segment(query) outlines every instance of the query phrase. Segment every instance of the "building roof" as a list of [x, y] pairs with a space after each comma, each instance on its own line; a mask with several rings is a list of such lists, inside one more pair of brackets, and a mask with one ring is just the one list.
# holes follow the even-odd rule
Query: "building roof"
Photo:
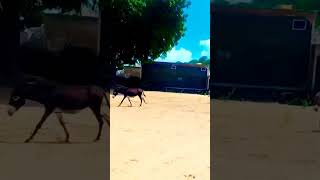
[[213, 6], [213, 10], [211, 11], [212, 13], [216, 12], [235, 13], [242, 13], [255, 15], [268, 16], [301, 16], [306, 18], [312, 23], [313, 23], [316, 17], [316, 13], [313, 12], [299, 11], [291, 9], [267, 9], [249, 8], [229, 7], [217, 7]]
[[266, 16], [293, 16], [298, 16], [303, 17], [309, 20], [313, 27], [312, 34], [312, 44], [320, 44], [320, 32], [319, 30], [315, 28], [315, 22], [317, 17], [317, 13], [316, 12], [304, 11], [300, 11], [292, 9], [267, 9], [249, 8], [229, 7], [218, 7], [212, 6], [212, 13], [216, 12], [221, 13], [237, 13], [253, 15]]

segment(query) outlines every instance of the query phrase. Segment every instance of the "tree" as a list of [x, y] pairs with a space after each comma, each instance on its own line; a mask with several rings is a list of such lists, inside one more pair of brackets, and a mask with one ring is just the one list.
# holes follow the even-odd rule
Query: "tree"
[[199, 58], [199, 62], [203, 62], [209, 59], [208, 58], [207, 56], [203, 56]]
[[198, 59], [200, 60], [192, 60], [187, 63], [191, 64], [198, 64], [199, 63], [205, 66], [210, 68], [210, 60], [207, 56], [203, 56]]
[[296, 9], [305, 10], [320, 10], [320, 2], [316, 0], [295, 0], [295, 7]]
[[133, 64], [137, 62], [142, 62], [156, 59], [175, 46], [186, 30], [185, 26], [186, 16], [183, 11], [190, 5], [190, 2], [186, 0], [99, 0], [67, 0], [42, 0], [42, 3], [37, 4], [37, 0], [32, 0], [30, 1], [26, 1], [34, 4], [34, 6], [30, 5], [31, 8], [23, 9], [23, 13], [33, 8], [41, 6], [43, 8], [61, 8], [63, 12], [74, 10], [79, 13], [81, 9], [81, 4], [89, 7], [93, 9], [99, 6], [101, 10], [102, 22], [102, 37], [101, 42], [103, 54], [105, 57], [118, 63]]
[[186, 29], [185, 26], [186, 16], [183, 10], [189, 6], [189, 2], [186, 0], [144, 0], [118, 0], [111, 3], [107, 3], [103, 5], [102, 16], [102, 41], [101, 41], [103, 56], [112, 61], [118, 64], [120, 63], [131, 64], [138, 62], [144, 63], [155, 59], [163, 55], [177, 44], [178, 40], [183, 36]]
[[14, 55], [19, 47], [19, 31], [16, 26], [18, 19], [20, 15], [28, 16], [32, 11], [35, 18], [39, 14], [33, 12], [41, 12], [45, 8], [59, 8], [64, 12], [74, 10], [80, 14], [82, 4], [94, 9], [98, 6], [101, 11], [102, 24], [101, 31], [101, 52], [100, 56], [107, 60], [119, 66], [126, 64], [132, 64], [151, 61], [166, 53], [175, 46], [186, 30], [185, 26], [186, 16], [183, 11], [191, 4], [188, 0], [99, 0], [18, 0], [14, 1], [10, 0], [3, 0], [3, 7], [5, 12], [8, 12], [5, 17], [11, 23], [6, 26], [8, 30], [3, 35], [7, 36], [8, 42], [15, 41], [14, 45], [9, 48], [8, 55], [14, 60]]
[[196, 59], [190, 61], [187, 63], [192, 64], [197, 64], [198, 62], [198, 60], [194, 60]]

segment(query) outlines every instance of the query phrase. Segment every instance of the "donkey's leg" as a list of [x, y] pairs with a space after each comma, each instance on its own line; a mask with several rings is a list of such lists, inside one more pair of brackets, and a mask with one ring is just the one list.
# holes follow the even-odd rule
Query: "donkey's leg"
[[146, 99], [142, 97], [142, 101], [143, 100], [145, 104], [147, 104], [145, 100]]
[[69, 138], [70, 136], [68, 131], [63, 120], [63, 118], [62, 113], [58, 112], [57, 111], [56, 115], [58, 119], [60, 124], [63, 128], [65, 133], [66, 139], [65, 137], [65, 142], [69, 142]]
[[52, 109], [48, 109], [46, 108], [45, 112], [42, 117], [41, 119], [36, 126], [35, 130], [33, 132], [29, 138], [24, 141], [27, 143], [31, 141], [36, 134], [39, 129], [40, 129], [42, 125], [48, 117], [52, 112]]
[[96, 142], [96, 141], [100, 140], [101, 133], [104, 121], [103, 123], [103, 121], [102, 117], [100, 113], [100, 107], [98, 106], [92, 106], [94, 107], [90, 107], [93, 112], [95, 116], [98, 121], [99, 125], [99, 128], [98, 133], [94, 141]]
[[142, 104], [142, 99], [141, 94], [138, 95], [140, 99], [140, 107]]
[[118, 107], [121, 106], [122, 103], [127, 96], [125, 94], [124, 97], [121, 102], [118, 106]]
[[106, 114], [103, 114], [102, 117], [104, 118], [110, 128], [110, 115]]
[[130, 103], [131, 108], [132, 106], [132, 105], [131, 101], [129, 97], [127, 97]]

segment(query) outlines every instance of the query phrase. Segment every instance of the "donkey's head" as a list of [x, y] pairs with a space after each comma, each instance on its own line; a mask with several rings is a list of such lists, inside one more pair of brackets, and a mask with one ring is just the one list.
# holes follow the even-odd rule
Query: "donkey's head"
[[21, 94], [17, 92], [19, 91], [13, 90], [15, 91], [11, 94], [10, 99], [8, 105], [9, 103], [8, 115], [11, 116], [25, 104], [26, 100], [24, 96]]
[[8, 114], [10, 116], [11, 116], [17, 111], [24, 105], [25, 105], [27, 99], [30, 98], [31, 94], [35, 88], [35, 87], [37, 84], [37, 82], [27, 82], [22, 85], [18, 86], [14, 89], [13, 90], [10, 97], [8, 105], [9, 105]]
[[118, 94], [118, 93], [117, 89], [114, 89], [113, 92], [113, 98], [115, 98]]

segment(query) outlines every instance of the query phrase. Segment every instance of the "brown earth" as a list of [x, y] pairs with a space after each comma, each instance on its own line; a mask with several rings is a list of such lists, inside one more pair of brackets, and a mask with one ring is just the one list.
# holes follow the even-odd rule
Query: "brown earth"
[[320, 118], [320, 114], [315, 112], [309, 106], [308, 108], [270, 103], [261, 103], [222, 101], [214, 100], [212, 102], [211, 111], [213, 143], [213, 179], [222, 180], [300, 180], [318, 180], [320, 176], [320, 133], [318, 125]]

